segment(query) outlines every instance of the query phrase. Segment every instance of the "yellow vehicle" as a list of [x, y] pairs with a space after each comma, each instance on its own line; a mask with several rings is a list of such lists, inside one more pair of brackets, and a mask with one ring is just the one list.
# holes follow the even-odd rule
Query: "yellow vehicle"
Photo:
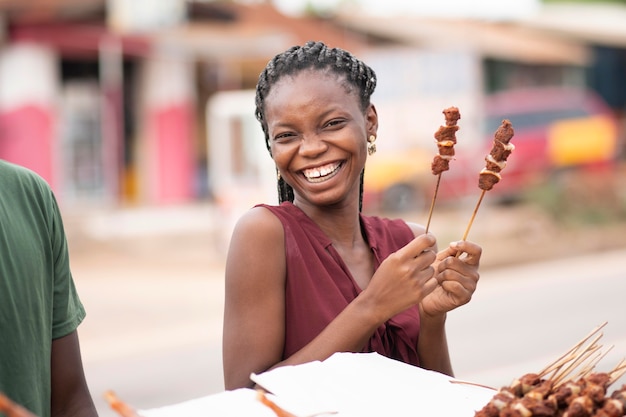
[[371, 208], [389, 211], [404, 211], [414, 209], [422, 209], [431, 195], [426, 191], [434, 185], [434, 177], [430, 171], [430, 165], [437, 147], [433, 146], [434, 151], [417, 148], [395, 152], [380, 153], [368, 159], [365, 169], [364, 192], [364, 205]]

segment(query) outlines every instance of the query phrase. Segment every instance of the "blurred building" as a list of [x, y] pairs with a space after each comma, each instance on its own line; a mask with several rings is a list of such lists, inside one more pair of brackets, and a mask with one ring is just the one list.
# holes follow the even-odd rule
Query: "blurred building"
[[624, 52], [626, 41], [618, 36], [604, 37], [587, 33], [575, 36], [543, 21], [503, 22], [423, 19], [408, 16], [381, 18], [358, 13], [339, 13], [335, 16], [299, 18], [280, 14], [269, 1], [239, 3], [227, 1], [143, 0], [0, 0], [0, 157], [30, 167], [49, 181], [64, 204], [164, 204], [223, 198], [259, 188], [259, 181], [273, 189], [273, 179], [260, 173], [271, 169], [253, 114], [251, 91], [267, 61], [277, 52], [312, 39], [351, 50], [375, 68], [381, 80], [375, 99], [384, 122], [380, 128], [387, 141], [380, 146], [400, 147], [432, 140], [432, 129], [441, 122], [440, 110], [454, 104], [464, 109], [464, 130], [470, 137], [480, 130], [482, 97], [485, 92], [523, 85], [591, 84], [605, 93], [616, 110], [624, 108]]
[[[49, 181], [63, 202], [92, 204], [111, 203], [168, 204], [212, 197], [207, 174], [210, 154], [205, 112], [209, 98], [219, 92], [253, 89], [260, 71], [276, 52], [321, 35], [331, 44], [357, 51], [366, 44], [362, 39], [321, 20], [283, 16], [267, 3], [239, 5], [228, 2], [198, 2], [179, 0], [27, 0], [0, 0], [0, 135], [0, 157], [34, 169]], [[222, 143], [230, 144], [229, 138], [222, 138]]]
[[[411, 15], [383, 17], [351, 12], [339, 13], [336, 20], [351, 30], [388, 39], [394, 42], [417, 48], [421, 51], [457, 51], [474, 57], [478, 64], [480, 91], [484, 94], [511, 89], [547, 87], [571, 87], [594, 90], [604, 99], [621, 121], [622, 128], [619, 137], [622, 156], [626, 156], [626, 40], [626, 6], [599, 2], [559, 3], [542, 5], [537, 13], [527, 14], [517, 19], [493, 20], [454, 18], [425, 18]], [[444, 73], [454, 74], [448, 78], [453, 82], [455, 77], [464, 77], [465, 68], [451, 65], [452, 69]]]

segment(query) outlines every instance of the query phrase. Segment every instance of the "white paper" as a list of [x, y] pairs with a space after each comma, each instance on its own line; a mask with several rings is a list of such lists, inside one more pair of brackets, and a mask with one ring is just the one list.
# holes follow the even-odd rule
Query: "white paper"
[[[400, 417], [471, 417], [492, 398], [496, 390], [460, 381], [440, 373], [426, 370], [384, 357], [376, 353], [337, 353], [324, 361], [317, 361], [295, 366], [280, 367], [264, 373], [251, 375], [252, 380], [270, 392], [268, 398], [282, 408], [296, 416], [377, 417], [389, 416]], [[251, 389], [238, 389], [159, 408], [139, 411], [141, 417], [276, 417], [275, 413], [258, 399], [256, 391]]]
[[376, 353], [336, 353], [325, 361], [302, 365], [281, 367], [259, 375], [251, 376], [255, 382], [280, 398], [300, 415], [309, 415], [317, 412], [333, 410], [341, 417], [360, 417], [393, 415], [395, 417], [402, 416], [459, 417], [466, 416], [471, 417], [491, 399], [496, 391], [492, 389], [465, 383], [452, 383], [455, 379], [440, 373], [426, 370], [384, 357]]

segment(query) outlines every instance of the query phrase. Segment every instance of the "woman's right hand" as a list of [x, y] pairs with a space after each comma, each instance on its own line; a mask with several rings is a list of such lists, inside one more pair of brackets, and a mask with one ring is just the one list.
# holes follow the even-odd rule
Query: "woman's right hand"
[[379, 315], [381, 323], [412, 306], [418, 304], [422, 299], [433, 291], [438, 285], [432, 264], [436, 259], [436, 238], [431, 234], [424, 234], [417, 237], [400, 249], [386, 258], [376, 271], [368, 285], [359, 297], [371, 303], [373, 308]]

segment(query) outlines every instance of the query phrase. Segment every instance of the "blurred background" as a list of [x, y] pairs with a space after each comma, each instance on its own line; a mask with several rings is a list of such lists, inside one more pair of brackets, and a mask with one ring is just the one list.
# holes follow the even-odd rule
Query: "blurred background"
[[[431, 227], [441, 243], [461, 239], [478, 197], [477, 178], [497, 127], [504, 118], [513, 122], [515, 150], [499, 184], [486, 196], [469, 237], [484, 246], [483, 265], [487, 295], [508, 276], [530, 291], [524, 309], [544, 316], [523, 322], [543, 327], [544, 339], [531, 345], [546, 350], [529, 355], [536, 360], [556, 357], [603, 320], [611, 320], [617, 355], [626, 355], [623, 302], [606, 300], [624, 289], [607, 284], [595, 299], [588, 289], [609, 276], [615, 286], [626, 280], [626, 265], [613, 259], [598, 260], [599, 255], [616, 252], [615, 259], [624, 260], [626, 244], [626, 1], [407, 1], [329, 0], [323, 1], [47, 0], [0, 0], [0, 157], [35, 170], [53, 186], [65, 218], [75, 279], [89, 315], [80, 331], [88, 379], [102, 415], [110, 413], [100, 394], [110, 388], [140, 408], [154, 407], [221, 391], [221, 318], [223, 303], [223, 263], [235, 219], [256, 202], [276, 203], [275, 171], [254, 113], [254, 88], [259, 74], [274, 54], [312, 39], [349, 50], [376, 70], [379, 85], [372, 98], [380, 117], [378, 152], [366, 164], [364, 212], [425, 223], [435, 186], [429, 165], [437, 151], [433, 134], [444, 121], [442, 110], [453, 105], [460, 109], [457, 155], [442, 177]], [[472, 325], [477, 339], [463, 335], [473, 311], [449, 326], [462, 378], [498, 385], [530, 370], [531, 359], [502, 358], [501, 364], [484, 350], [465, 356], [476, 344], [502, 351], [529, 348], [502, 338], [488, 318]], [[582, 271], [596, 283], [560, 283], [542, 311], [533, 296]], [[500, 288], [500, 297], [515, 296], [515, 289]], [[507, 314], [484, 301], [495, 317]], [[562, 312], [581, 314], [575, 320], [558, 316]], [[480, 372], [470, 365], [483, 355]], [[543, 265], [527, 274], [519, 272], [534, 265]], [[545, 282], [525, 281], [543, 274]]]

